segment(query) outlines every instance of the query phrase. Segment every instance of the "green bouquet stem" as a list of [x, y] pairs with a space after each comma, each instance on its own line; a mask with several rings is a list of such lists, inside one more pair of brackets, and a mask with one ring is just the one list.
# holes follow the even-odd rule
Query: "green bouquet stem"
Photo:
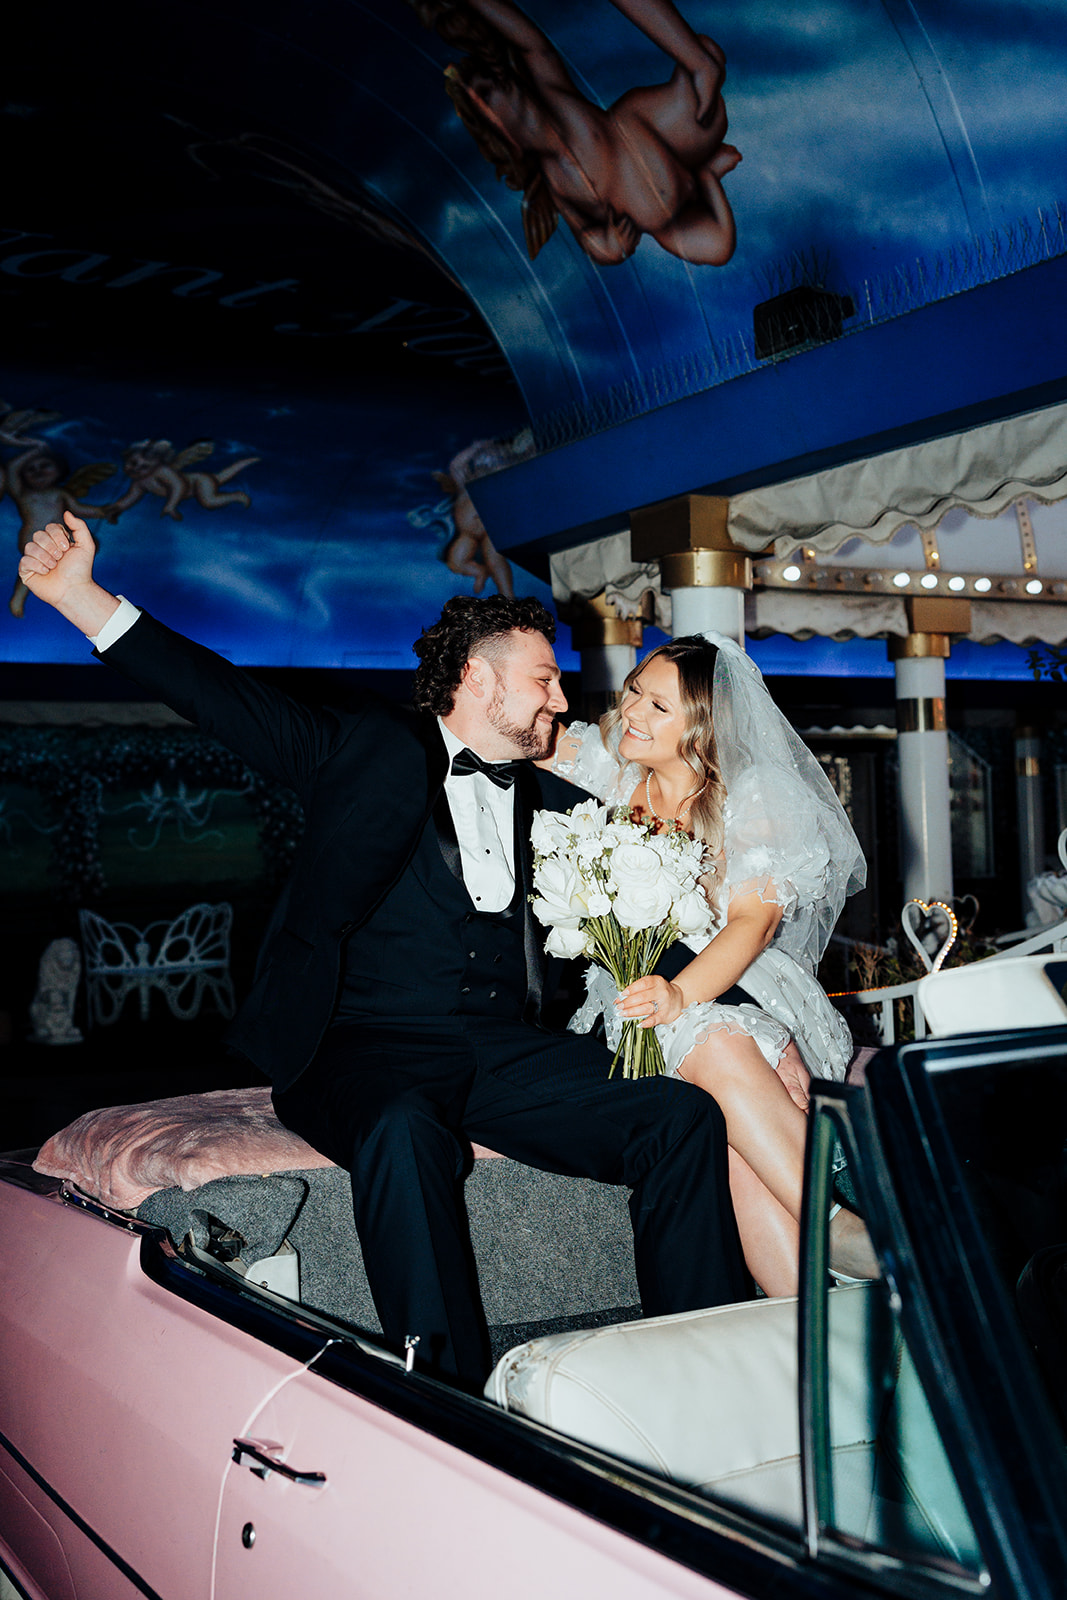
[[[613, 914], [591, 919], [584, 928], [592, 944], [591, 958], [608, 972], [620, 991], [639, 978], [651, 975], [664, 953], [679, 937], [678, 931], [669, 920], [636, 934], [624, 931]], [[632, 1079], [660, 1075], [665, 1071], [663, 1052], [654, 1028], [643, 1028], [640, 1019], [628, 1019], [622, 1025], [622, 1035], [609, 1069], [609, 1077], [613, 1076], [621, 1061], [621, 1076]]]

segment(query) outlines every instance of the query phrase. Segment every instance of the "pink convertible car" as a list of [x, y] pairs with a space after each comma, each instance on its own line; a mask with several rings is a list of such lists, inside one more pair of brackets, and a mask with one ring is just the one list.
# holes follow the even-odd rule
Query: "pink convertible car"
[[[636, 1600], [888, 1596], [1062, 1600], [1067, 1593], [1067, 1025], [914, 1042], [877, 1056], [861, 1084], [816, 1086], [810, 1121], [802, 1297], [637, 1321], [623, 1195], [480, 1160], [466, 1188], [475, 1248], [499, 1359], [483, 1398], [472, 1398], [413, 1371], [378, 1342], [343, 1201], [344, 1173], [300, 1170], [158, 1190], [136, 1208], [118, 1208], [12, 1154], [0, 1166], [0, 1592], [44, 1600], [379, 1600]], [[883, 1265], [879, 1281], [833, 1287], [825, 1266], [827, 1218], [840, 1148]], [[1045, 968], [1062, 992], [1067, 962]], [[109, 1192], [99, 1161], [90, 1187]]]

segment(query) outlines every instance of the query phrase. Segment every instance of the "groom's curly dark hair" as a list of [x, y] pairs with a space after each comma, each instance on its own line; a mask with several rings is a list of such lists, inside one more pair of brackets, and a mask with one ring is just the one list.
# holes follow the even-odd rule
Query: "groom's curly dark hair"
[[415, 673], [413, 699], [417, 710], [444, 717], [452, 711], [465, 664], [472, 655], [483, 655], [492, 662], [499, 658], [507, 635], [514, 630], [540, 633], [552, 644], [556, 634], [556, 620], [542, 603], [533, 597], [513, 598], [496, 595], [480, 598], [457, 595], [446, 602], [438, 622], [424, 630], [412, 648], [421, 661]]

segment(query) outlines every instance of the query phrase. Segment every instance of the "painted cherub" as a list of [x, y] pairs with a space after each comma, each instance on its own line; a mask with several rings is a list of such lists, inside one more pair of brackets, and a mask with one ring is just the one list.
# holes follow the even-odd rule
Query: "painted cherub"
[[451, 503], [449, 508], [455, 532], [440, 554], [451, 571], [474, 579], [474, 595], [480, 595], [491, 577], [501, 595], [509, 597], [515, 595], [510, 564], [495, 548], [466, 487], [469, 477], [475, 475], [487, 451], [494, 451], [499, 465], [499, 447], [492, 441], [477, 441], [452, 459], [447, 472], [432, 475]]
[[[103, 517], [112, 524], [116, 519], [114, 507], [85, 503], [81, 497], [115, 474], [116, 466], [109, 462], [88, 463], [70, 473], [66, 461], [45, 444], [36, 443], [5, 465], [7, 490], [17, 507], [22, 521], [17, 536], [20, 556], [35, 531], [50, 522], [62, 522], [62, 513], [67, 510], [84, 519]], [[9, 602], [9, 610], [14, 617], [22, 618], [28, 591], [17, 577]]]
[[511, 0], [409, 0], [425, 23], [467, 54], [446, 68], [446, 89], [462, 121], [507, 186], [523, 192], [523, 227], [531, 259], [541, 250], [562, 215], [581, 247], [599, 265], [618, 264], [632, 255], [645, 233], [671, 254], [693, 264], [721, 265], [730, 259], [736, 244], [735, 222], [721, 180], [742, 160], [738, 149], [724, 142], [728, 122], [721, 91], [725, 76], [725, 53], [711, 37], [693, 32], [670, 0], [612, 0], [617, 7], [676, 63], [669, 82], [631, 88], [605, 110], [580, 91], [551, 42]]
[[107, 509], [117, 515], [132, 507], [147, 493], [160, 497], [164, 502], [160, 515], [183, 520], [178, 507], [185, 499], [192, 498], [206, 511], [238, 503], [247, 509], [251, 504], [251, 498], [245, 490], [222, 491], [221, 486], [261, 459], [257, 456], [246, 456], [233, 461], [214, 473], [190, 469], [213, 453], [214, 442], [200, 439], [177, 453], [168, 439], [144, 440], [133, 444], [123, 453], [123, 467], [130, 481], [128, 490]]

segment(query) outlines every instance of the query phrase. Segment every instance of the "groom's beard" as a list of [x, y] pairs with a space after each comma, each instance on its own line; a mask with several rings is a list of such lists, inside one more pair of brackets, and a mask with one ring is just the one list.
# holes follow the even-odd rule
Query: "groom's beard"
[[545, 758], [551, 750], [554, 730], [554, 718], [540, 721], [536, 718], [529, 726], [523, 727], [510, 720], [505, 709], [505, 694], [502, 686], [498, 683], [486, 711], [487, 720], [496, 731], [511, 742], [517, 752], [527, 759], [537, 760]]

